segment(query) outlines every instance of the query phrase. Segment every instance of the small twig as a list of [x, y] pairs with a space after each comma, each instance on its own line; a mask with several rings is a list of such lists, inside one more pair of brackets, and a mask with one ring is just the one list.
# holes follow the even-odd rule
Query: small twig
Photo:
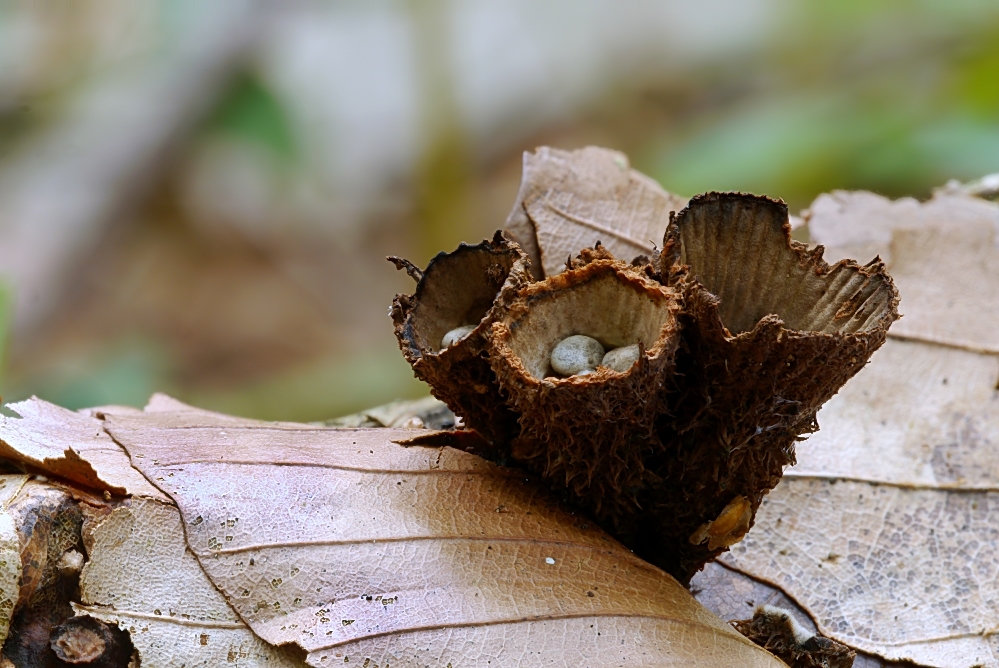
[[394, 264], [397, 270], [405, 270], [407, 274], [417, 282], [421, 281], [423, 277], [423, 272], [418, 267], [408, 260], [395, 256], [389, 256], [385, 258], [393, 264]]

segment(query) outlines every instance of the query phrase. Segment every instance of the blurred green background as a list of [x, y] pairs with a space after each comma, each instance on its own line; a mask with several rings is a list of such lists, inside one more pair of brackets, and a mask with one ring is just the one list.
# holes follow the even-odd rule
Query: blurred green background
[[797, 212], [822, 192], [842, 188], [924, 198], [949, 179], [970, 180], [999, 170], [999, 3], [966, 1], [910, 2], [715, 0], [701, 3], [490, 0], [365, 2], [299, 2], [155, 0], [0, 1], [0, 391], [7, 402], [34, 394], [72, 408], [112, 403], [140, 405], [157, 389], [202, 406], [265, 419], [320, 420], [398, 398], [425, 395], [397, 350], [386, 313], [393, 294], [413, 287], [382, 258], [393, 253], [424, 263], [437, 251], [485, 237], [502, 225], [518, 187], [522, 152], [544, 143], [569, 149], [596, 143], [625, 151], [637, 167], [681, 195], [731, 189], [780, 196]]

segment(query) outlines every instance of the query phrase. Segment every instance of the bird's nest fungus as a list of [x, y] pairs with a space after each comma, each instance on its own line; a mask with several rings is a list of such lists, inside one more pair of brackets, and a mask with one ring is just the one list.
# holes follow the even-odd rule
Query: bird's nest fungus
[[[784, 202], [739, 193], [710, 193], [696, 197], [669, 221], [660, 252], [626, 263], [599, 247], [583, 250], [562, 272], [534, 281], [524, 252], [503, 237], [436, 256], [423, 273], [405, 261], [392, 259], [419, 281], [414, 295], [398, 295], [392, 308], [396, 334], [405, 357], [438, 398], [488, 441], [492, 458], [542, 476], [636, 552], [686, 582], [704, 563], [744, 536], [764, 495], [777, 484], [786, 465], [793, 463], [795, 440], [817, 428], [815, 413], [869, 358], [885, 339], [889, 325], [898, 318], [896, 290], [881, 261], [824, 263], [821, 250], [793, 241]], [[579, 364], [578, 370], [553, 362], [553, 351]]]

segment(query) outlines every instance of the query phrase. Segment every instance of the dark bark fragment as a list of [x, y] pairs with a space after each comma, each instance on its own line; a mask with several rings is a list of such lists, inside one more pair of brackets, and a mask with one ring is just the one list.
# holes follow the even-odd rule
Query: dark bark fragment
[[51, 635], [50, 644], [52, 650], [57, 658], [69, 665], [93, 668], [126, 668], [131, 658], [132, 648], [127, 633], [115, 627], [110, 626], [90, 617], [75, 617], [54, 628]]
[[741, 633], [758, 645], [769, 651], [793, 668], [849, 668], [853, 666], [856, 654], [852, 649], [831, 639], [821, 636], [804, 633], [789, 612], [772, 606], [763, 606], [756, 610], [752, 619], [733, 622], [733, 626]]
[[58, 665], [48, 645], [52, 628], [74, 615], [69, 601], [78, 599], [78, 573], [65, 573], [59, 564], [65, 552], [82, 549], [80, 534], [82, 519], [78, 504], [68, 492], [38, 481], [28, 481], [8, 509], [18, 533], [21, 549], [22, 573], [20, 593], [3, 653], [17, 667]]
[[[79, 498], [98, 500], [86, 492], [39, 479], [28, 481], [7, 507], [18, 534], [22, 567], [20, 590], [7, 638], [3, 646], [3, 659], [16, 668], [48, 668], [83, 665], [99, 668], [126, 668], [132, 651], [132, 646], [127, 634], [117, 629], [100, 630], [104, 625], [97, 621], [77, 622], [70, 601], [79, 601], [79, 573], [85, 559], [86, 546], [82, 532], [85, 516], [106, 513], [108, 507], [80, 503]], [[82, 649], [104, 641], [105, 648], [98, 657], [84, 663]], [[59, 647], [80, 653], [75, 664], [62, 656], [53, 643], [64, 635], [66, 639]], [[72, 629], [90, 629], [102, 639], [90, 638], [85, 632], [75, 633]], [[106, 643], [106, 637], [114, 638], [113, 646]]]

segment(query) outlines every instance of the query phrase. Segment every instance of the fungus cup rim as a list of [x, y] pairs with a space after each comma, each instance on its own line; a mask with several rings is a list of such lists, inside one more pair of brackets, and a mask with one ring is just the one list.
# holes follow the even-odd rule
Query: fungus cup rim
[[[577, 268], [569, 269], [547, 278], [527, 285], [519, 291], [514, 302], [503, 317], [492, 325], [492, 347], [496, 357], [505, 359], [522, 381], [531, 386], [558, 386], [583, 383], [594, 384], [628, 375], [638, 367], [663, 354], [675, 350], [680, 334], [679, 314], [681, 307], [679, 291], [650, 279], [636, 267], [618, 260], [598, 259]], [[650, 345], [639, 339], [640, 354], [637, 361], [625, 372], [616, 371], [601, 364], [590, 374], [568, 376], [546, 375], [540, 378], [529, 371], [522, 355], [518, 353], [513, 344], [519, 330], [533, 317], [537, 317], [536, 304], [559, 299], [568, 292], [583, 289], [596, 281], [616, 281], [618, 285], [658, 304], [666, 316], [658, 327], [655, 338]], [[590, 332], [571, 330], [563, 335], [583, 334], [595, 338], [608, 349], [606, 341]]]

